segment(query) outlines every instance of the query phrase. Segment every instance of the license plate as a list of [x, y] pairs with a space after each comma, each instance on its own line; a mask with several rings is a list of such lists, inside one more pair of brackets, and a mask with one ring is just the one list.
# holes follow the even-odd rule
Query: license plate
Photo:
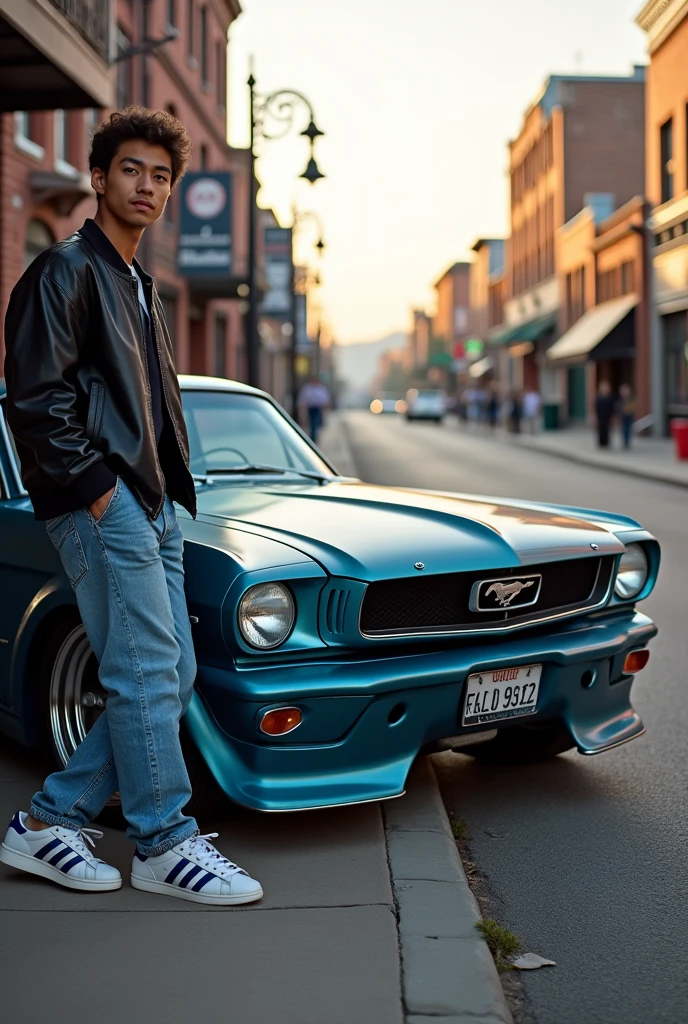
[[533, 714], [537, 711], [537, 700], [542, 667], [541, 663], [507, 668], [497, 668], [469, 675], [467, 682], [462, 724], [468, 726], [481, 724]]

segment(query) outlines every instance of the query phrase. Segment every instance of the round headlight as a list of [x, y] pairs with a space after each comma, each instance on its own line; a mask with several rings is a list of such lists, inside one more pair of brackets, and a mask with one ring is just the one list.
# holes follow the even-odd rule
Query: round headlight
[[247, 643], [257, 648], [266, 649], [274, 648], [284, 642], [290, 634], [295, 618], [295, 606], [293, 598], [287, 587], [279, 583], [267, 583], [254, 586], [245, 593], [239, 605], [238, 622], [242, 636]]
[[626, 600], [634, 597], [644, 588], [648, 575], [648, 561], [642, 546], [638, 544], [630, 544], [622, 556], [619, 564], [615, 586], [616, 595], [620, 598]]

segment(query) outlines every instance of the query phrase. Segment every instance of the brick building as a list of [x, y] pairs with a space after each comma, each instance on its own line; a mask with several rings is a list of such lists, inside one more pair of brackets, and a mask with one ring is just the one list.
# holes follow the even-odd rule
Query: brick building
[[666, 432], [671, 416], [688, 416], [688, 0], [649, 0], [635, 20], [647, 32], [650, 60], [647, 72], [646, 133], [647, 170], [646, 193], [652, 206], [653, 254], [655, 299], [658, 313], [656, 355], [653, 378], [653, 407], [660, 429]]
[[545, 399], [560, 401], [560, 378], [548, 368], [544, 355], [557, 334], [560, 299], [555, 240], [557, 231], [589, 203], [606, 205], [606, 214], [644, 191], [644, 68], [636, 67], [632, 76], [550, 76], [537, 100], [527, 110], [519, 136], [509, 144], [510, 208], [511, 233], [507, 247], [504, 325], [492, 333], [492, 342], [510, 347], [509, 386], [540, 388]]
[[[231, 149], [227, 143], [226, 76], [228, 26], [240, 13], [239, 0], [117, 0], [114, 11], [116, 50], [121, 54], [144, 39], [158, 39], [177, 29], [180, 36], [144, 56], [127, 57], [116, 64], [114, 107], [134, 102], [171, 111], [185, 123], [194, 144], [190, 171], [231, 171], [233, 256], [230, 276], [185, 278], [177, 268], [181, 196], [175, 191], [163, 218], [146, 232], [138, 253], [142, 263], [156, 278], [176, 348], [179, 371], [242, 377], [245, 363], [242, 302], [237, 293], [247, 274], [249, 154]], [[18, 92], [9, 111], [0, 115], [0, 194], [2, 198], [0, 294], [0, 316], [3, 320], [11, 289], [25, 267], [43, 248], [79, 227], [96, 209], [86, 164], [91, 131], [108, 109], [23, 110]], [[51, 94], [42, 92], [43, 106]]]
[[599, 207], [587, 206], [560, 229], [556, 237], [556, 264], [561, 298], [557, 326], [560, 337], [547, 352], [548, 364], [558, 373], [563, 415], [569, 422], [593, 419], [595, 394], [600, 381], [608, 381], [616, 393], [622, 383], [631, 384], [637, 399], [636, 418], [641, 419], [651, 413], [651, 337], [652, 309], [647, 271], [649, 240], [646, 224], [650, 207], [643, 196], [636, 196], [606, 218], [599, 218]]

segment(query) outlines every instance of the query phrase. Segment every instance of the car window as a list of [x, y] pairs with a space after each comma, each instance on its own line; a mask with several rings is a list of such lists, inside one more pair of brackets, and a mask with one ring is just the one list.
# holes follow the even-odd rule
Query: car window
[[218, 391], [183, 389], [182, 394], [183, 408], [188, 430], [190, 447], [190, 461], [192, 472], [203, 474], [215, 469], [229, 468], [246, 464], [260, 464], [330, 473], [328, 468], [289, 423], [268, 400], [252, 395]]

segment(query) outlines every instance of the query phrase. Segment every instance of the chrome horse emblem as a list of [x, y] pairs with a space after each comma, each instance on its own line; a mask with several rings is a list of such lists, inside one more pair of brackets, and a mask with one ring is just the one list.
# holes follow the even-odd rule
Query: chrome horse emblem
[[524, 590], [534, 584], [535, 580], [530, 580], [525, 582], [517, 581], [510, 583], [495, 582], [489, 587], [485, 593], [486, 598], [493, 593], [500, 606], [505, 607], [509, 606], [512, 600]]

